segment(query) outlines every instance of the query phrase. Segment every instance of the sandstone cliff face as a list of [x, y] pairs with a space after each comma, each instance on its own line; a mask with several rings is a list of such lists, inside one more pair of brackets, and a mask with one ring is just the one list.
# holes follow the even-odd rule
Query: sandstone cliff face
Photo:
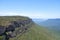
[[[5, 25], [1, 25], [0, 28], [0, 36], [4, 36], [4, 39], [2, 40], [10, 40], [8, 39], [13, 38], [17, 36], [18, 35], [22, 35], [22, 33], [24, 33], [27, 29], [28, 31], [28, 28], [32, 27], [30, 26], [33, 22], [32, 23], [32, 19], [28, 18], [24, 20], [19, 19], [15, 18], [18, 20], [13, 20], [12, 22], [12, 20], [8, 22], [8, 24], [4, 26]], [[12, 19], [13, 19], [13, 18], [12, 17]]]

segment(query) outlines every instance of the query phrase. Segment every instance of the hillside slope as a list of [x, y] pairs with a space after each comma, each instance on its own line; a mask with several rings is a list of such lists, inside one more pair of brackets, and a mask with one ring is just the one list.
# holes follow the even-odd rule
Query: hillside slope
[[[50, 34], [48, 30], [44, 28], [34, 24], [35, 25], [31, 25], [33, 26], [28, 30], [30, 31], [27, 31], [27, 32], [20, 36], [18, 36], [20, 37], [16, 39], [19, 40], [56, 40], [58, 39], [54, 36], [55, 35], [51, 33]], [[12, 40], [12, 39], [11, 38], [11, 40]]]

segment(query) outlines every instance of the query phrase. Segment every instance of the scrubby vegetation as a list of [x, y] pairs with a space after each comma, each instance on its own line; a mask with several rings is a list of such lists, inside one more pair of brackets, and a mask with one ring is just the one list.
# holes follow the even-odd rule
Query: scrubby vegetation
[[28, 17], [18, 16], [0, 16], [0, 25], [6, 26], [9, 22], [19, 20], [25, 20], [30, 19]]

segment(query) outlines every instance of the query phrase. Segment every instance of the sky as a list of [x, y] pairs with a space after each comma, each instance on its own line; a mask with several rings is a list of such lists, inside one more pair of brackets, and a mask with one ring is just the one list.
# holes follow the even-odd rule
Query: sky
[[45, 19], [54, 18], [60, 18], [60, 0], [0, 0], [0, 16], [10, 16], [17, 15], [21, 16], [19, 15], [23, 16], [27, 16], [31, 18], [41, 18]]

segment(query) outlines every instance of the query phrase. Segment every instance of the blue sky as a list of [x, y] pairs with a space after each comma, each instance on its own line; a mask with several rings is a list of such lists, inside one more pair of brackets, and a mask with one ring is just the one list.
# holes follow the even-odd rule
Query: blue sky
[[12, 15], [18, 15], [27, 16], [31, 18], [41, 18], [45, 19], [52, 18], [60, 18], [60, 0], [0, 0], [0, 16], [4, 16], [9, 15], [9, 16]]

